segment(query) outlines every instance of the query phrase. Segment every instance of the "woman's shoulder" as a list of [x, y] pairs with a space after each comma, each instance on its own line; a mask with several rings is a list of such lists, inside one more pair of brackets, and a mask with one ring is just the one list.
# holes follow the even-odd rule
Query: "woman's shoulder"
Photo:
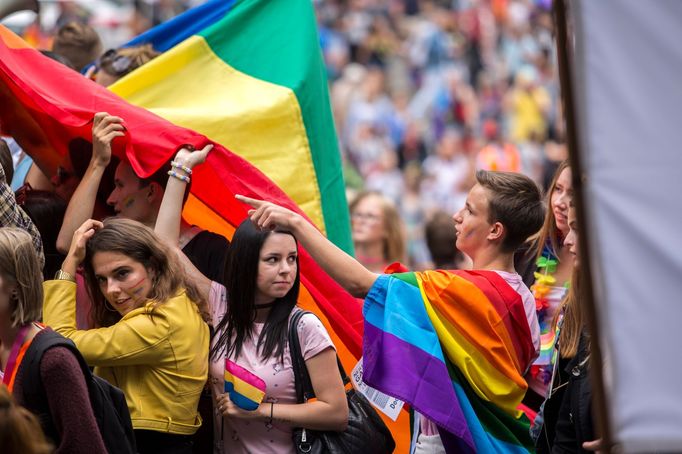
[[304, 359], [307, 360], [329, 347], [336, 349], [326, 329], [320, 319], [314, 313], [305, 313], [300, 318], [297, 325], [297, 330], [301, 347], [303, 352]]

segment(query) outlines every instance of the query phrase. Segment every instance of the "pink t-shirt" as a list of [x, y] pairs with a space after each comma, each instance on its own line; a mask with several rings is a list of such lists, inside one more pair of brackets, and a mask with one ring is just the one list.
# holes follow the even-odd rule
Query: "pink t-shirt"
[[[214, 404], [214, 453], [293, 453], [292, 428], [285, 424], [275, 423], [269, 430], [264, 421], [248, 421], [224, 418], [217, 412], [215, 402], [217, 395], [224, 393], [224, 382], [225, 360], [224, 354], [220, 359], [211, 361], [209, 375]], [[237, 359], [231, 358], [235, 362], [266, 381], [266, 394], [263, 401], [283, 404], [296, 404], [295, 384], [288, 343], [284, 350], [283, 363], [279, 361], [279, 356], [263, 359], [256, 349], [256, 344], [264, 323], [256, 323], [252, 337], [244, 342], [241, 353]], [[308, 360], [328, 348], [335, 348], [320, 320], [312, 314], [306, 314], [301, 319], [297, 328], [304, 360]], [[209, 297], [214, 326], [222, 319], [227, 309], [227, 299], [225, 287], [213, 281]], [[214, 341], [219, 338], [220, 333], [215, 333]]]

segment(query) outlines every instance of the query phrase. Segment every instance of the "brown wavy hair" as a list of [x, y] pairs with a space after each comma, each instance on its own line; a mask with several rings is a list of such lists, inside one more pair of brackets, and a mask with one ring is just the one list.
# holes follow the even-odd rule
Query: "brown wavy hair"
[[30, 454], [47, 454], [52, 452], [53, 448], [48, 442], [42, 430], [37, 417], [28, 410], [16, 404], [13, 400], [8, 390], [4, 384], [0, 384], [0, 445], [5, 453]]
[[386, 235], [383, 244], [383, 254], [385, 261], [389, 264], [395, 262], [406, 263], [407, 258], [406, 253], [406, 234], [404, 225], [397, 208], [393, 202], [377, 191], [361, 191], [353, 200], [349, 206], [351, 215], [359, 203], [364, 199], [371, 196], [377, 197], [381, 203], [383, 218], [383, 228]]
[[153, 276], [153, 283], [151, 291], [147, 298], [154, 301], [150, 314], [151, 316], [155, 308], [171, 299], [184, 289], [189, 299], [196, 304], [204, 320], [209, 320], [210, 316], [207, 303], [194, 283], [190, 281], [180, 265], [174, 252], [161, 241], [150, 228], [134, 220], [119, 218], [109, 218], [104, 221], [104, 227], [96, 232], [87, 242], [85, 259], [83, 264], [88, 293], [93, 303], [93, 321], [97, 327], [111, 326], [121, 319], [120, 313], [109, 308], [99, 287], [92, 264], [93, 256], [99, 252], [113, 252], [120, 253], [142, 264]]

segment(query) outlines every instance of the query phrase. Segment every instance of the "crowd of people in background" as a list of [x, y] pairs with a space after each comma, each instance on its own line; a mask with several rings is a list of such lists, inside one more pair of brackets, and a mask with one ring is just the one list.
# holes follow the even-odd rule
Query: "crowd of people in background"
[[[332, 248], [293, 213], [266, 202], [241, 198], [255, 208], [231, 241], [183, 222], [180, 214], [193, 167], [202, 163], [209, 151], [180, 150], [174, 161], [147, 179], [139, 179], [128, 162], [111, 157], [111, 142], [122, 133], [125, 120], [102, 112], [94, 115], [92, 146], [73, 142], [56, 175], [49, 181], [10, 137], [0, 143], [0, 158], [6, 179], [0, 187], [3, 212], [0, 249], [19, 243], [26, 257], [11, 256], [12, 267], [0, 271], [5, 299], [22, 304], [0, 308], [0, 341], [40, 338], [46, 330], [38, 321], [43, 303], [43, 322], [73, 341], [87, 363], [125, 392], [139, 452], [201, 452], [289, 450], [292, 426], [320, 430], [344, 430], [348, 412], [341, 381], [335, 371], [335, 346], [319, 320], [306, 315], [298, 330], [306, 349], [303, 354], [318, 399], [305, 403], [296, 402], [292, 369], [266, 381], [280, 390], [269, 392], [255, 413], [246, 413], [221, 393], [226, 360], [260, 371], [277, 369], [289, 352], [286, 333], [300, 287], [297, 239], [348, 292], [363, 298], [386, 279], [381, 273], [396, 261], [410, 270], [492, 268], [522, 297], [536, 359], [518, 367], [530, 385], [523, 407], [537, 421], [532, 434], [540, 451], [599, 448], [589, 411], [569, 408], [573, 403], [589, 401], [589, 340], [580, 313], [575, 212], [572, 208], [571, 170], [567, 163], [549, 0], [315, 0], [315, 8], [346, 182], [356, 261]], [[65, 1], [48, 55], [106, 87], [158, 55], [150, 46], [106, 50], [83, 10]], [[36, 436], [32, 452], [48, 452], [50, 441], [63, 450], [80, 435], [64, 428], [87, 404], [61, 405], [45, 382], [54, 425], [47, 441]], [[202, 2], [198, 1], [137, 2], [130, 28], [135, 34]], [[87, 390], [78, 373], [78, 358], [64, 348], [54, 350], [40, 373], [56, 376], [46, 368], [65, 364], [80, 399]], [[27, 432], [38, 423], [0, 390], [0, 413], [7, 425]], [[20, 260], [42, 268], [45, 295], [15, 295], [22, 282]], [[423, 436], [423, 452], [444, 452], [436, 427], [424, 418], [415, 437]], [[95, 451], [102, 450], [106, 440], [94, 436], [81, 446]], [[508, 211], [514, 203], [529, 210], [525, 219]], [[479, 226], [498, 224], [500, 229], [483, 238]], [[546, 192], [546, 214], [541, 228], [542, 210], [538, 188]], [[92, 430], [96, 419], [86, 410], [80, 417]], [[160, 397], [170, 388], [182, 394], [177, 400]], [[578, 432], [570, 415], [578, 416], [584, 430]], [[14, 399], [24, 406], [27, 399], [18, 392]], [[191, 345], [177, 339], [195, 337]], [[498, 199], [509, 205], [500, 211]], [[28, 327], [17, 335], [16, 326]]]
[[378, 191], [395, 204], [405, 225], [409, 263], [413, 269], [429, 268], [434, 263], [425, 238], [427, 224], [437, 217], [438, 212], [452, 213], [461, 207], [468, 191], [474, 185], [473, 174], [478, 169], [522, 172], [547, 189], [557, 164], [566, 157], [555, 53], [552, 38], [551, 2], [534, 0], [446, 1], [359, 0], [347, 1], [321, 0], [316, 3], [321, 42], [329, 80], [332, 104], [350, 195], [362, 189]]

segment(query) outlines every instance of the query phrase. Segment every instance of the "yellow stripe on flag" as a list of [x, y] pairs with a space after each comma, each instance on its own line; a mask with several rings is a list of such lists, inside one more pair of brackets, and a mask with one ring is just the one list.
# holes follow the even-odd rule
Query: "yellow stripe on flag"
[[125, 77], [110, 87], [112, 91], [133, 104], [143, 107], [176, 124], [199, 132], [244, 158], [254, 165], [285, 191], [320, 229], [325, 232], [320, 193], [300, 107], [294, 93], [291, 89], [260, 80], [243, 73], [228, 65], [215, 54], [202, 37], [194, 36], [181, 43], [171, 52], [166, 52], [135, 71], [135, 77]]
[[232, 383], [236, 392], [258, 404], [261, 403], [265, 394], [264, 392], [238, 377], [234, 375], [227, 371], [225, 371], [224, 375], [225, 381]]

